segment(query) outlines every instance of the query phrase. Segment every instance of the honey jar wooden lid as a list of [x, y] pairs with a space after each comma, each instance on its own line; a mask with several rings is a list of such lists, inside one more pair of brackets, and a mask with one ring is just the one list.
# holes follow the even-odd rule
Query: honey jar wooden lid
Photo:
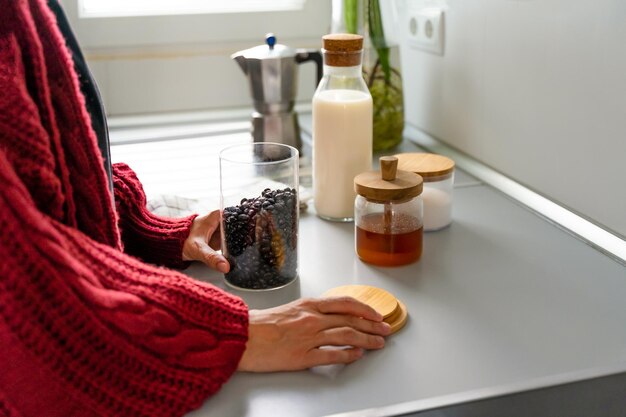
[[325, 65], [340, 67], [361, 65], [361, 52], [363, 48], [363, 36], [354, 34], [330, 34], [322, 37], [324, 58]]
[[380, 157], [380, 171], [370, 171], [362, 173], [356, 176], [354, 180], [354, 188], [357, 193], [370, 200], [382, 202], [393, 201], [402, 201], [422, 194], [423, 181], [421, 177], [413, 172], [398, 170], [398, 158], [394, 156]]
[[346, 285], [330, 289], [322, 295], [326, 297], [337, 296], [348, 296], [367, 304], [383, 316], [383, 321], [390, 325], [392, 334], [401, 329], [407, 321], [408, 313], [406, 306], [392, 294], [383, 289], [371, 286], [363, 285]]
[[453, 172], [455, 165], [454, 161], [451, 159], [441, 155], [429, 153], [405, 153], [395, 155], [398, 159], [398, 169], [404, 170], [418, 174], [423, 177], [424, 181], [428, 181], [429, 178], [438, 177], [444, 177], [448, 176]]

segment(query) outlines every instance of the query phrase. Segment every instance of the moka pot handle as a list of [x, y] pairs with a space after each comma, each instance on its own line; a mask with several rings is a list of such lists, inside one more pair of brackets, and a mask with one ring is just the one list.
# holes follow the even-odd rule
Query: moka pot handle
[[317, 74], [316, 80], [315, 87], [317, 87], [322, 78], [323, 72], [323, 62], [322, 55], [319, 50], [315, 50], [313, 49], [309, 50], [303, 49], [298, 51], [295, 57], [295, 61], [299, 64], [309, 61], [314, 61], [316, 65], [316, 76]]

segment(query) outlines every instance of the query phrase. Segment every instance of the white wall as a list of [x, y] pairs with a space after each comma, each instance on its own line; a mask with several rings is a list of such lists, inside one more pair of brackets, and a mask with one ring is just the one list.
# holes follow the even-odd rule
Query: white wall
[[[252, 112], [252, 102], [246, 77], [237, 64], [229, 57], [233, 52], [263, 43], [264, 36], [246, 43], [242, 42], [230, 44], [226, 47], [191, 47], [161, 48], [155, 52], [148, 49], [139, 49], [138, 52], [125, 50], [116, 50], [111, 53], [100, 50], [87, 49], [87, 61], [102, 93], [107, 113], [111, 116], [165, 112], [189, 111], [249, 106]], [[299, 66], [299, 84], [297, 101], [310, 101], [316, 85], [314, 64], [308, 62]], [[287, 40], [282, 41], [290, 46], [299, 47], [314, 46], [313, 40]]]
[[[617, 233], [626, 236], [626, 1], [615, 0], [398, 0], [396, 4], [399, 18], [407, 122]], [[409, 17], [422, 7], [442, 7], [445, 11], [444, 55], [438, 56], [415, 49], [406, 42]]]

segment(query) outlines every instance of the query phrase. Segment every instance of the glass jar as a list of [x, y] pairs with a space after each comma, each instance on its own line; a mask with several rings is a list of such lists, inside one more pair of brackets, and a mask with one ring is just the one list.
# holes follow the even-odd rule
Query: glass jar
[[364, 262], [381, 266], [396, 266], [409, 264], [419, 260], [422, 253], [423, 231], [422, 211], [423, 205], [421, 196], [422, 188], [422, 180], [419, 175], [396, 169], [398, 160], [394, 157], [381, 157], [381, 171], [372, 171], [359, 174], [354, 181], [357, 194], [355, 201], [355, 247], [357, 255]]
[[398, 168], [404, 170], [416, 173], [423, 178], [423, 191], [422, 196], [424, 204], [424, 231], [435, 231], [440, 230], [450, 225], [452, 221], [452, 209], [453, 195], [454, 173], [455, 164], [453, 160], [442, 155], [426, 153], [405, 153], [396, 155], [398, 159]]
[[220, 181], [221, 203], [222, 250], [230, 265], [230, 271], [224, 276], [227, 284], [238, 289], [265, 290], [283, 287], [296, 279], [298, 275], [298, 263], [297, 258], [299, 207], [298, 190], [298, 151], [293, 147], [281, 144], [265, 142], [230, 146], [220, 151]]
[[341, 221], [352, 221], [354, 199], [353, 180], [355, 176], [371, 167], [372, 145], [372, 98], [363, 79], [361, 65], [363, 41], [362, 36], [345, 34], [324, 35], [323, 40], [324, 75], [314, 95], [312, 103], [313, 129], [313, 176], [314, 204], [318, 216], [326, 220]]

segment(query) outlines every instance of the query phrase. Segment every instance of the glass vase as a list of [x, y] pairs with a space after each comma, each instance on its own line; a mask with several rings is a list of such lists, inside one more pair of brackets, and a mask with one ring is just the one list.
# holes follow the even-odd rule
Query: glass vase
[[400, 70], [400, 63], [399, 46], [391, 43], [385, 38], [379, 1], [373, 0], [332, 0], [332, 7], [331, 32], [336, 33], [355, 33], [364, 36], [363, 76], [373, 99], [373, 148], [375, 152], [391, 149], [401, 142], [404, 125], [404, 108], [402, 76]]
[[363, 75], [373, 100], [373, 151], [382, 151], [390, 149], [398, 145], [403, 140], [404, 116], [403, 89], [399, 58], [399, 49], [398, 45], [387, 47], [389, 63], [388, 69], [383, 66], [379, 57], [378, 50], [371, 46], [365, 48], [363, 67]]

